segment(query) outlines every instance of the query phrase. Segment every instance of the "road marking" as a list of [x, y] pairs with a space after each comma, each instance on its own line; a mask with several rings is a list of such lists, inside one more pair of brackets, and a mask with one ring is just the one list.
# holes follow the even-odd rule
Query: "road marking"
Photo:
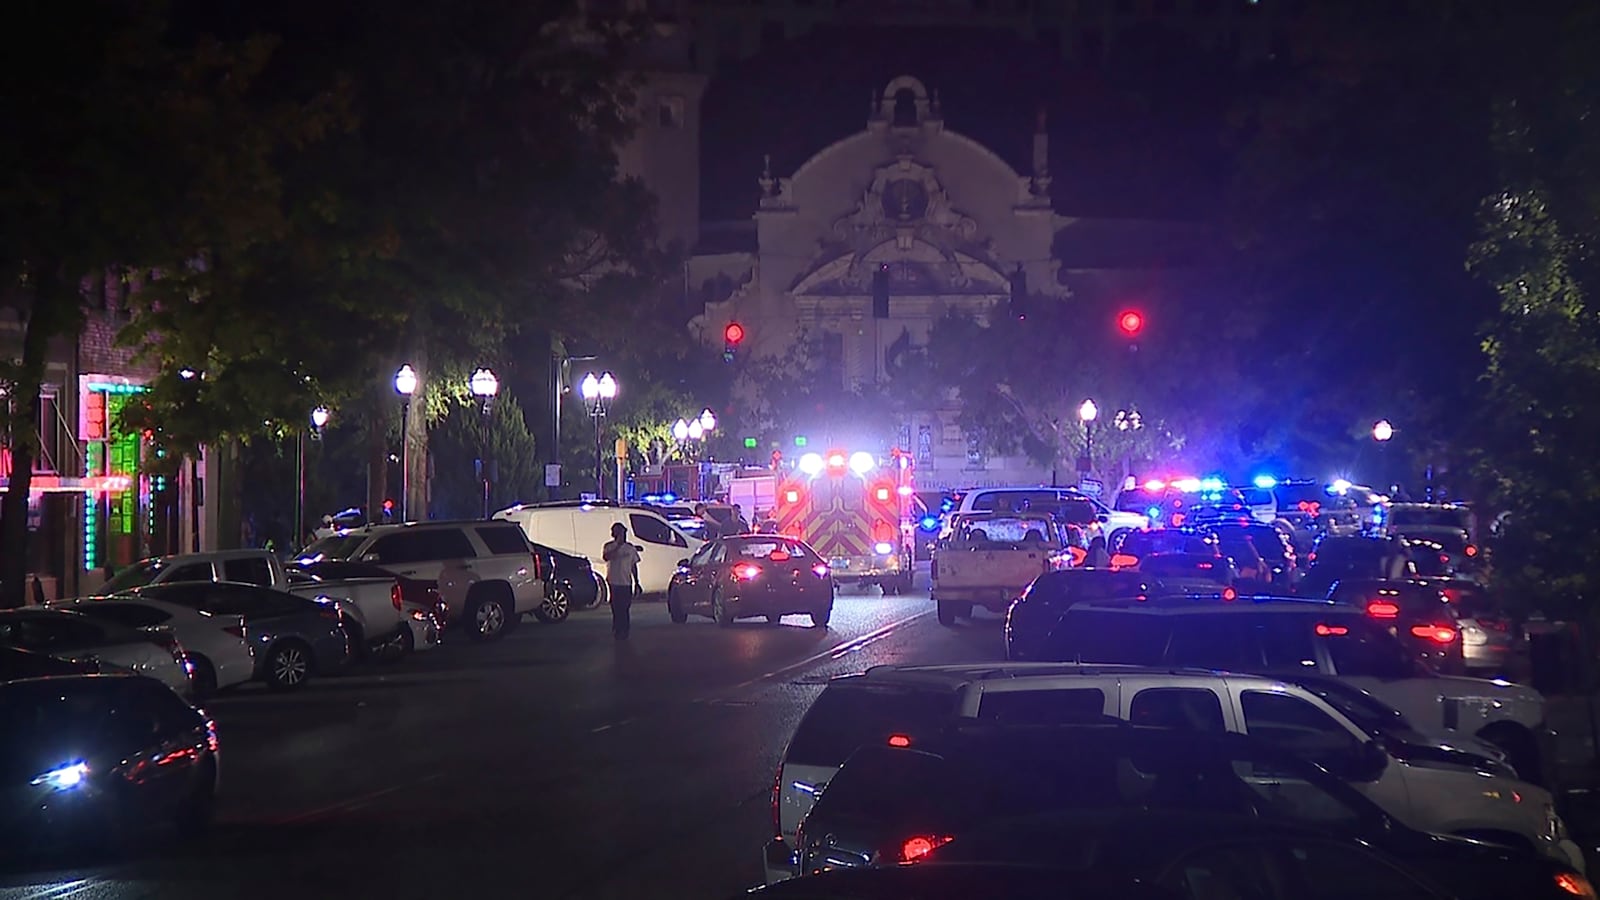
[[415, 779], [404, 784], [396, 785], [305, 812], [278, 819], [276, 824], [283, 825], [299, 824], [337, 812], [352, 811], [366, 806], [388, 795], [413, 788], [444, 777], [444, 773], [435, 773]]
[[25, 895], [25, 900], [52, 900], [73, 895], [97, 886], [103, 882], [100, 878], [79, 879], [41, 888]]
[[[812, 655], [806, 658], [732, 687], [721, 693], [732, 693], [765, 682], [776, 680], [825, 660], [836, 660], [860, 649], [886, 636], [905, 625], [931, 614], [934, 610], [925, 610], [905, 618], [894, 621], [872, 631]], [[702, 700], [714, 699], [709, 697]]]
[[629, 717], [617, 722], [605, 724], [591, 729], [591, 733], [599, 733], [631, 723], [635, 717]]

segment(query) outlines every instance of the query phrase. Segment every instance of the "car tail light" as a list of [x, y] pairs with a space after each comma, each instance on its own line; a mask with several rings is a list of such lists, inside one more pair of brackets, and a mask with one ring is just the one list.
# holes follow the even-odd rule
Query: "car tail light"
[[541, 554], [537, 552], [532, 552], [533, 566], [533, 572], [535, 579], [542, 581], [545, 580], [543, 569], [543, 560]]
[[1225, 588], [1222, 593], [1222, 599], [1225, 601], [1233, 601], [1237, 599], [1238, 595], [1236, 589], [1230, 586]]
[[753, 580], [760, 576], [762, 570], [759, 566], [752, 564], [747, 563], [736, 565], [733, 569], [733, 573], [736, 579], [748, 581]]
[[1376, 618], [1392, 619], [1399, 617], [1400, 607], [1396, 603], [1384, 600], [1375, 600], [1368, 603], [1366, 610], [1367, 614]]
[[396, 612], [402, 611], [403, 607], [403, 592], [398, 581], [391, 586], [391, 602]]
[[1113, 568], [1125, 568], [1134, 566], [1138, 564], [1138, 557], [1121, 553], [1111, 556], [1110, 563]]
[[1213, 568], [1214, 564], [1208, 561], [1202, 561], [1196, 564], [1198, 569], [1203, 570], [1209, 570]]
[[906, 839], [900, 846], [900, 861], [905, 862], [913, 862], [921, 859], [939, 847], [953, 840], [953, 836], [928, 834], [919, 834]]
[[769, 560], [776, 562], [781, 562], [788, 561], [791, 557], [786, 551], [780, 548], [773, 551], [769, 556]]
[[1442, 564], [1448, 564], [1450, 561], [1450, 556], [1445, 553], [1439, 553], [1439, 562]]
[[1344, 626], [1322, 624], [1318, 624], [1315, 628], [1315, 632], [1317, 636], [1343, 636], [1349, 633], [1348, 627]]
[[901, 748], [907, 748], [911, 746], [911, 738], [906, 734], [892, 734], [888, 737], [887, 742], [890, 747]]
[[828, 577], [830, 573], [830, 568], [825, 564], [819, 563], [814, 565], [812, 570], [817, 577], [822, 578]]
[[1411, 634], [1416, 637], [1442, 644], [1448, 644], [1455, 640], [1457, 633], [1456, 629], [1450, 626], [1440, 625], [1416, 625], [1411, 628]]
[[1464, 552], [1467, 557], [1475, 557], [1478, 553], [1478, 548], [1474, 545], [1469, 545], [1465, 546]]

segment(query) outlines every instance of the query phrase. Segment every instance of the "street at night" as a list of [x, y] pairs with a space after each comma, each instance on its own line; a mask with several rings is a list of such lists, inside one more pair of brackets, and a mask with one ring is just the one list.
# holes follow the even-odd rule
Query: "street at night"
[[662, 602], [636, 605], [631, 639], [613, 642], [605, 609], [578, 613], [558, 628], [528, 623], [493, 645], [452, 642], [390, 668], [360, 666], [289, 697], [249, 687], [206, 705], [220, 728], [223, 762], [218, 824], [206, 841], [178, 850], [157, 851], [130, 863], [6, 873], [0, 898], [165, 898], [233, 896], [482, 896], [719, 898], [761, 882], [759, 852], [769, 833], [773, 768], [796, 723], [828, 676], [888, 663], [930, 663], [999, 658], [1001, 620], [992, 616], [955, 630], [938, 627], [927, 594], [887, 598], [870, 589], [842, 592], [828, 629], [812, 629], [804, 617], [789, 616], [777, 627], [756, 619], [720, 629], [709, 618], [671, 625]]

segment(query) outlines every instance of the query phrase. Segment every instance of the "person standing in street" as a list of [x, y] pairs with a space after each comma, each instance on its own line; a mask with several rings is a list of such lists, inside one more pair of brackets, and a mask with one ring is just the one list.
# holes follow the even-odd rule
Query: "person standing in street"
[[638, 591], [638, 569], [641, 548], [628, 542], [627, 527], [620, 523], [614, 523], [611, 528], [612, 540], [604, 545], [602, 557], [606, 565], [606, 577], [609, 586], [614, 638], [618, 640], [628, 639], [631, 623], [631, 604]]

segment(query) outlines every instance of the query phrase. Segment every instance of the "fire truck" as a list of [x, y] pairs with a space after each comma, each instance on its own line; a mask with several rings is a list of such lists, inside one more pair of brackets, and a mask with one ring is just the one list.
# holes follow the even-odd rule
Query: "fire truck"
[[806, 541], [830, 566], [835, 583], [877, 584], [887, 596], [911, 591], [913, 581], [915, 521], [912, 459], [909, 453], [895, 448], [886, 460], [868, 452], [837, 449], [824, 454], [806, 453], [791, 470], [768, 476], [774, 480], [774, 515], [777, 531]]

